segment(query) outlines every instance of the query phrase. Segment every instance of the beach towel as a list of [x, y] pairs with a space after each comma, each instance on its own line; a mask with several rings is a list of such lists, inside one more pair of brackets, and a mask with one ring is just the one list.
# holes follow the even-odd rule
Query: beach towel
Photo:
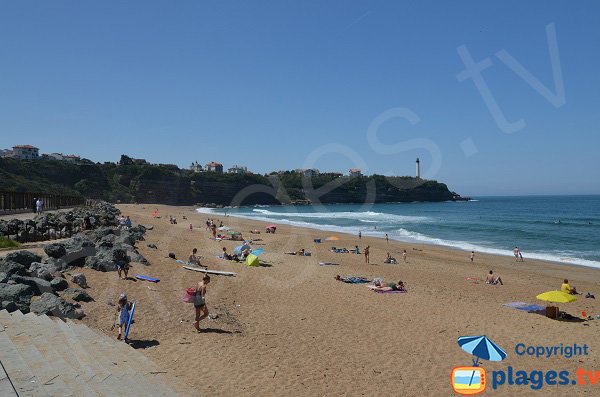
[[319, 265], [322, 266], [335, 266], [339, 265], [338, 263], [326, 262], [320, 262]]
[[407, 291], [393, 290], [384, 290], [386, 291], [379, 290], [375, 290], [375, 292], [383, 294], [384, 293], [407, 293]]
[[534, 304], [530, 304], [523, 302], [510, 302], [502, 305], [508, 307], [532, 313], [545, 314], [546, 308], [543, 306], [538, 305]]
[[350, 276], [340, 276], [339, 281], [341, 281], [347, 283], [356, 284], [363, 283], [367, 283], [371, 281], [364, 277]]
[[524, 302], [508, 302], [510, 303], [503, 304], [503, 306], [510, 307], [514, 308], [519, 307], [527, 306], [528, 304]]

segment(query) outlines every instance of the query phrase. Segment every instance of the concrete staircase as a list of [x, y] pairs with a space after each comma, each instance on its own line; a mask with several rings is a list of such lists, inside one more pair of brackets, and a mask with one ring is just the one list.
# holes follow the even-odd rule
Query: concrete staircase
[[52, 319], [44, 315], [38, 316], [32, 313], [24, 315], [18, 311], [9, 314], [6, 310], [1, 310], [0, 316], [0, 396], [127, 396], [174, 396], [179, 395], [165, 383], [166, 378], [148, 358], [123, 342], [116, 341], [81, 324]]

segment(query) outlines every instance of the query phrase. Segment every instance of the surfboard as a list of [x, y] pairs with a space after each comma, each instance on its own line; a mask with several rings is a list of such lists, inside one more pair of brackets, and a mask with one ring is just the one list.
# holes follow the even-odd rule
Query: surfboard
[[156, 283], [160, 281], [160, 279], [147, 276], [143, 275], [136, 274], [135, 277], [136, 278], [142, 280], [144, 280]]
[[200, 272], [217, 275], [232, 276], [234, 277], [237, 276], [237, 273], [233, 272], [224, 271], [212, 270], [200, 268], [191, 267], [187, 266], [183, 266], [184, 269]]
[[131, 327], [133, 317], [136, 304], [134, 301], [132, 304], [132, 307], [129, 314], [129, 318], [127, 324], [125, 332], [125, 339], [126, 341], [128, 339], [128, 335]]

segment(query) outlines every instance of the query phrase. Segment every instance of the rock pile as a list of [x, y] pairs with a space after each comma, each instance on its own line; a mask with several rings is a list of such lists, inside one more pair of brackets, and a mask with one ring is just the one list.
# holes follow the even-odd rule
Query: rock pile
[[[146, 228], [141, 225], [123, 231], [116, 227], [116, 217], [119, 213], [118, 209], [107, 203], [96, 204], [92, 209], [80, 208], [66, 214], [55, 214], [71, 224], [74, 229], [81, 215], [93, 213], [97, 220], [96, 229], [81, 231], [69, 239], [48, 244], [44, 248], [45, 258], [25, 250], [13, 252], [0, 259], [0, 309], [11, 311], [18, 309], [25, 313], [30, 311], [49, 314], [65, 318], [80, 318], [84, 315], [77, 303], [72, 304], [64, 300], [61, 296], [70, 298], [75, 301], [89, 301], [93, 299], [81, 288], [69, 288], [69, 284], [64, 278], [63, 272], [78, 267], [86, 267], [101, 271], [114, 271], [118, 261], [126, 263], [135, 262], [148, 265], [148, 261], [140, 254], [135, 246], [136, 242], [144, 240]], [[84, 274], [73, 274], [71, 281], [82, 288], [88, 288]], [[38, 218], [50, 222], [53, 218], [43, 215]], [[62, 220], [55, 224], [58, 229], [64, 224]], [[41, 297], [32, 300], [35, 295]]]
[[36, 215], [33, 219], [25, 220], [13, 219], [8, 221], [0, 220], [0, 235], [9, 237], [20, 242], [42, 241], [71, 236], [80, 232], [85, 228], [86, 219], [89, 220], [88, 228], [96, 228], [102, 226], [117, 226], [117, 216], [120, 212], [117, 208], [110, 204], [105, 202], [98, 202], [91, 206], [78, 207], [68, 212], [60, 213], [44, 213]]

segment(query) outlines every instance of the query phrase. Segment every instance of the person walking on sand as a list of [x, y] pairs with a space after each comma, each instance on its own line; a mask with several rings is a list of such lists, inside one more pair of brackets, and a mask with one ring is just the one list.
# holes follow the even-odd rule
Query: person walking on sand
[[361, 240], [362, 234], [360, 230], [358, 233], [359, 240]]
[[519, 255], [519, 249], [516, 245], [513, 250], [513, 253], [515, 257], [515, 261], [518, 261]]
[[121, 340], [126, 327], [129, 320], [129, 315], [132, 305], [128, 300], [125, 292], [121, 293], [118, 301], [117, 310], [117, 315], [116, 322], [118, 325], [117, 329], [118, 331], [117, 340]]
[[389, 240], [387, 232], [385, 235], [386, 243], [389, 243]]
[[402, 255], [403, 255], [403, 259], [406, 264], [407, 261], [407, 253], [406, 249], [404, 249]]
[[369, 254], [370, 246], [368, 245], [364, 248], [364, 252], [365, 260], [366, 264], [369, 264]]
[[471, 263], [473, 263], [474, 259], [474, 251], [471, 251], [470, 258]]
[[193, 303], [195, 308], [195, 318], [194, 327], [199, 333], [200, 331], [199, 324], [201, 320], [205, 319], [209, 314], [205, 299], [206, 293], [206, 288], [210, 281], [210, 278], [208, 274], [205, 274], [202, 280], [198, 283], [195, 294]]

